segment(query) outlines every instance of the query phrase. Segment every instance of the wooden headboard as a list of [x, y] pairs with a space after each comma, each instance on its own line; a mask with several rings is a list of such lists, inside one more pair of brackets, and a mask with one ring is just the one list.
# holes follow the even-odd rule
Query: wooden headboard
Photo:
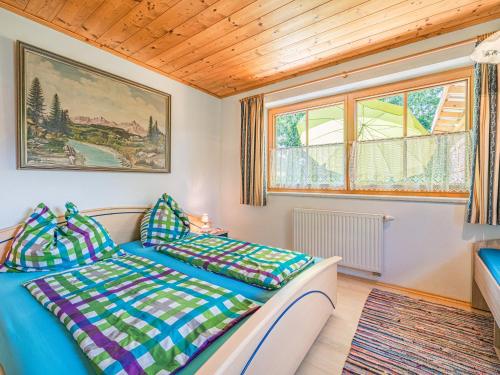
[[[145, 212], [150, 207], [118, 207], [116, 208], [102, 208], [86, 210], [82, 210], [81, 213], [94, 217], [108, 230], [112, 239], [119, 244], [140, 239], [140, 222]], [[22, 224], [18, 224], [11, 227], [0, 229], [0, 264], [2, 264], [6, 256], [11, 243], [14, 236]], [[188, 215], [191, 223], [191, 230], [196, 233], [201, 226], [201, 221], [199, 216], [192, 215]], [[64, 216], [58, 216], [58, 222], [63, 223], [65, 220]]]

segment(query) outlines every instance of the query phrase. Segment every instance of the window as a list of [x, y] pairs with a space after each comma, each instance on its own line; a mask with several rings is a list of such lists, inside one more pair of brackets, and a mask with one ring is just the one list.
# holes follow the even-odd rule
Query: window
[[324, 105], [312, 106], [306, 109], [275, 114], [272, 137], [274, 145], [270, 152], [271, 186], [276, 188], [315, 189], [345, 189], [345, 119], [344, 100]]
[[471, 69], [467, 68], [421, 78], [406, 82], [354, 92], [347, 95], [308, 102], [269, 111], [269, 190], [329, 191], [347, 193], [464, 196], [469, 189], [470, 175], [470, 95]]

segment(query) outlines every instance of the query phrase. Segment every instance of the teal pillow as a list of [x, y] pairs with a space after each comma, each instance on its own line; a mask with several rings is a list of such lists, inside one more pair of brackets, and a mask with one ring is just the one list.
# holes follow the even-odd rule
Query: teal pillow
[[172, 197], [165, 193], [158, 200], [154, 207], [146, 211], [141, 223], [141, 241], [144, 246], [153, 246], [160, 245], [182, 238], [188, 234], [190, 230], [190, 226], [189, 219]]

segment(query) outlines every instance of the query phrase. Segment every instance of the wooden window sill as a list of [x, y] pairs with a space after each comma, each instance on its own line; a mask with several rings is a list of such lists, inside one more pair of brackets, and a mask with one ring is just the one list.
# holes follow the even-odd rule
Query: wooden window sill
[[451, 197], [439, 196], [396, 195], [374, 194], [356, 194], [348, 193], [326, 192], [316, 192], [294, 191], [268, 191], [267, 195], [285, 196], [325, 198], [338, 199], [372, 200], [396, 201], [415, 202], [443, 203], [454, 204], [466, 204], [468, 200], [468, 197], [462, 196]]

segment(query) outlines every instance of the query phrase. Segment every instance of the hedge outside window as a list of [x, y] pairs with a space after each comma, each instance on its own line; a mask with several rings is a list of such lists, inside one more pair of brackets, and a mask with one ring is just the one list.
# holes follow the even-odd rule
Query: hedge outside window
[[300, 191], [377, 194], [452, 196], [466, 196], [470, 183], [470, 99], [471, 69], [466, 68], [342, 95], [269, 110], [269, 166], [268, 181], [269, 191]]

